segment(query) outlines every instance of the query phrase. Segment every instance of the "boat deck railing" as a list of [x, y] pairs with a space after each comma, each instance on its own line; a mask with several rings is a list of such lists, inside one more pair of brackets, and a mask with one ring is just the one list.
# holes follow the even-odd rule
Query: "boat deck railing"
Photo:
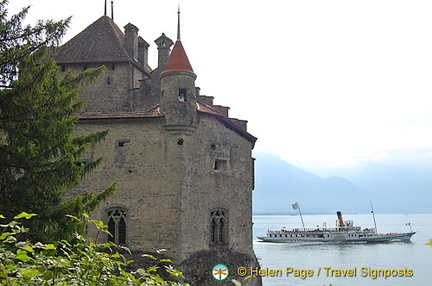
[[325, 232], [346, 231], [361, 231], [361, 227], [354, 226], [352, 227], [301, 227], [297, 227], [289, 228], [285, 227], [280, 230], [274, 231], [268, 231], [269, 234], [273, 234], [294, 233], [315, 232]]

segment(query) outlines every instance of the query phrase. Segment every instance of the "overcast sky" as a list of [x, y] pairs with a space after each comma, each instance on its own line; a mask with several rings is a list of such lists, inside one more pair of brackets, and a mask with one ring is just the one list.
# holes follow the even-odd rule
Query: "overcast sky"
[[[129, 22], [140, 28], [139, 33], [150, 45], [150, 64], [155, 69], [157, 60], [157, 50], [154, 41], [163, 32], [175, 41], [177, 22], [177, 5], [181, 5], [181, 35], [183, 44], [197, 76], [196, 84], [201, 88], [201, 93], [215, 98], [215, 104], [230, 106], [230, 117], [249, 120], [248, 131], [258, 138], [255, 150], [270, 152], [297, 166], [322, 175], [332, 175], [332, 168], [358, 167], [369, 162], [391, 164], [416, 164], [432, 162], [432, 1], [369, 0], [353, 1], [304, 0], [300, 1], [280, 0], [257, 1], [253, 0], [174, 0], [149, 1], [137, 0], [114, 0], [114, 20], [121, 29]], [[71, 27], [65, 40], [70, 39], [104, 14], [104, 0], [70, 1], [46, 0], [12, 0], [9, 6], [10, 13], [25, 5], [33, 5], [27, 19], [60, 19], [73, 16]]]

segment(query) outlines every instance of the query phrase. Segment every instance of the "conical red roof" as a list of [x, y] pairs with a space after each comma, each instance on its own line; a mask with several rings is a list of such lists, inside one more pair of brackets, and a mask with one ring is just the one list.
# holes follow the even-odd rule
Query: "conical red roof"
[[191, 72], [189, 73], [194, 73], [194, 72], [187, 56], [182, 44], [180, 40], [177, 40], [169, 57], [162, 72], [180, 71]]

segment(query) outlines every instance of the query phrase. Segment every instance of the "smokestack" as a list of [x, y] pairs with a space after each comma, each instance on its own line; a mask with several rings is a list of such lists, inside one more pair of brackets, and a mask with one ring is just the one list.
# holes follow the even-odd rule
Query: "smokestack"
[[345, 225], [343, 220], [342, 215], [340, 211], [337, 211], [337, 216], [339, 221], [339, 225], [340, 227], [344, 227]]

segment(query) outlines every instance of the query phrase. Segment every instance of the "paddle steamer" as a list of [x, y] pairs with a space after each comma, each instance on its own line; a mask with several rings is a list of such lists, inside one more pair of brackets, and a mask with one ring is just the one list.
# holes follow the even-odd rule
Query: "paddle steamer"
[[358, 243], [379, 242], [402, 241], [410, 241], [411, 236], [416, 233], [412, 231], [404, 233], [378, 233], [376, 228], [367, 228], [363, 229], [359, 226], [355, 226], [352, 220], [343, 221], [342, 214], [338, 210], [337, 215], [338, 219], [335, 227], [328, 227], [325, 223], [323, 226], [309, 227], [298, 227], [290, 228], [284, 227], [280, 230], [275, 231], [271, 230], [268, 231], [266, 236], [261, 236], [257, 238], [264, 242], [287, 243], [323, 242], [330, 243]]

